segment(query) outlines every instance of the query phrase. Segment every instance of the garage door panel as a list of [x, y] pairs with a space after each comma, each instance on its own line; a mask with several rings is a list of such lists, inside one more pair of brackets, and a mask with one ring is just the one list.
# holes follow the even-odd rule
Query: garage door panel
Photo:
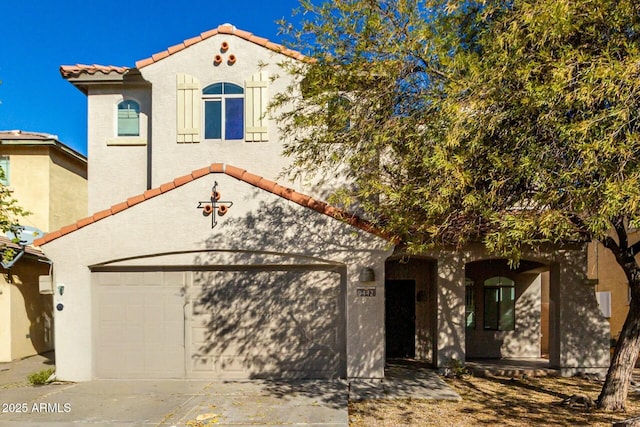
[[337, 300], [341, 294], [339, 274], [325, 271], [276, 271], [252, 272], [220, 272], [194, 273], [194, 285], [189, 291], [189, 297], [194, 305], [189, 327], [192, 358], [190, 375], [196, 377], [210, 375], [212, 368], [221, 378], [289, 377], [334, 377], [343, 375], [344, 338], [335, 331], [344, 330], [344, 317]]
[[93, 273], [95, 289], [96, 337], [96, 375], [101, 378], [177, 378], [184, 377], [184, 315], [183, 311], [184, 299], [181, 288], [163, 285], [161, 273], [150, 273]]
[[166, 378], [179, 377], [208, 378], [326, 378], [344, 375], [345, 345], [342, 279], [338, 273], [323, 271], [251, 271], [188, 272], [94, 273], [96, 326], [96, 372], [100, 378]]

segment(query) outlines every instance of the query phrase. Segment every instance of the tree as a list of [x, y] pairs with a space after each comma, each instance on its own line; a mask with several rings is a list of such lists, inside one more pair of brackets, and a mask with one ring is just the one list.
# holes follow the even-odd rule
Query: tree
[[[18, 236], [18, 218], [29, 215], [30, 213], [19, 206], [18, 202], [13, 197], [11, 189], [3, 183], [5, 180], [5, 171], [0, 166], [0, 232], [4, 233], [8, 231], [12, 231]], [[2, 248], [2, 261], [8, 262], [14, 258], [15, 252], [12, 248]]]
[[481, 240], [490, 251], [518, 262], [522, 248], [552, 243], [599, 241], [612, 251], [627, 277], [633, 298], [598, 403], [602, 409], [623, 410], [631, 374], [640, 346], [640, 266], [635, 254], [640, 252], [640, 243], [631, 239], [640, 222], [640, 132], [637, 115], [640, 110], [640, 5], [632, 0], [518, 0], [502, 1], [336, 0], [318, 5], [302, 0], [300, 26], [282, 25], [290, 43], [312, 59], [303, 64], [282, 64], [303, 89], [297, 92], [294, 85], [276, 97], [273, 107], [286, 140], [285, 153], [293, 157], [292, 175], [307, 175], [310, 171], [324, 175], [337, 168], [350, 178], [351, 185], [335, 192], [332, 202], [360, 208], [382, 229], [398, 238], [413, 252], [441, 245], [460, 245]]

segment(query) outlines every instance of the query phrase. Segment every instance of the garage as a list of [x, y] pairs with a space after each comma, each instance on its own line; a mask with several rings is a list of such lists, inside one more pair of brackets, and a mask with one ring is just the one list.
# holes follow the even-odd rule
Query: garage
[[98, 378], [336, 378], [345, 376], [345, 354], [344, 280], [340, 273], [324, 267], [292, 266], [248, 267], [227, 267], [221, 271], [160, 271], [94, 272], [91, 277], [94, 288], [95, 371]]

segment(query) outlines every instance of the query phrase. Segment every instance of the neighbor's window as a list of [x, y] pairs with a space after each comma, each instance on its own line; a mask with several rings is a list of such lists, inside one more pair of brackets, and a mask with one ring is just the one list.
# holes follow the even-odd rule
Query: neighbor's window
[[9, 167], [10, 163], [9, 160], [9, 156], [0, 156], [0, 169], [2, 169], [2, 173], [0, 175], [0, 183], [1, 183], [6, 186], [10, 185], [9, 179], [10, 177], [10, 172]]
[[465, 280], [465, 324], [467, 328], [471, 329], [475, 329], [476, 322], [475, 303], [475, 288], [474, 290], [475, 283], [467, 277]]
[[132, 100], [126, 100], [118, 103], [118, 121], [117, 125], [118, 129], [118, 136], [139, 136], [140, 134], [139, 125], [140, 107], [138, 103]]
[[484, 329], [493, 330], [513, 330], [515, 327], [515, 285], [514, 281], [506, 277], [497, 276], [488, 279], [484, 281]]
[[205, 139], [239, 140], [244, 138], [244, 89], [236, 84], [226, 83], [217, 83], [207, 86], [203, 91], [204, 113], [204, 133]]

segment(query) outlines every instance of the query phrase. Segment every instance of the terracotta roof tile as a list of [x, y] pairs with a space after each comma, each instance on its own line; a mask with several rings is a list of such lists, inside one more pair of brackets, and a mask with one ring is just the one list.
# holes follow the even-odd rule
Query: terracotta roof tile
[[164, 193], [173, 189], [176, 187], [174, 183], [172, 182], [167, 182], [169, 183], [162, 184], [159, 188], [162, 193]]
[[211, 173], [224, 173], [225, 169], [225, 165], [221, 163], [214, 163], [210, 165], [209, 169]]
[[273, 181], [263, 178], [256, 184], [257, 187], [270, 192], [274, 192], [273, 190], [277, 183]]
[[303, 194], [256, 175], [234, 166], [214, 163], [208, 167], [195, 170], [190, 174], [177, 178], [173, 181], [163, 184], [160, 187], [148, 190], [142, 194], [129, 198], [125, 202], [117, 204], [108, 209], [96, 213], [92, 216], [81, 219], [74, 224], [48, 234], [34, 241], [34, 246], [40, 246], [67, 234], [105, 218], [119, 213], [135, 205], [168, 191], [211, 173], [223, 173], [261, 189], [286, 199], [292, 202], [350, 224], [365, 231], [388, 239], [389, 237], [383, 234], [372, 224], [365, 220]]
[[129, 71], [129, 68], [127, 67], [108, 65], [106, 66], [94, 64], [93, 65], [77, 64], [75, 65], [64, 65], [60, 67], [60, 71], [61, 75], [65, 78], [73, 77], [77, 77], [82, 74], [88, 74], [93, 75], [99, 72], [105, 74], [109, 74], [113, 72], [123, 75]]
[[93, 216], [94, 221], [98, 221], [102, 219], [112, 215], [111, 209], [108, 209], [97, 212]]
[[83, 218], [77, 221], [76, 224], [78, 228], [81, 228], [90, 224], [94, 222], [93, 217], [85, 217], [87, 218]]
[[223, 24], [214, 29], [202, 33], [198, 36], [184, 40], [183, 42], [170, 47], [166, 50], [155, 54], [148, 58], [140, 60], [136, 62], [136, 67], [140, 69], [163, 59], [192, 45], [218, 34], [227, 34], [236, 36], [274, 51], [280, 53], [298, 60], [306, 60], [307, 58], [300, 52], [289, 49], [281, 45], [269, 41], [268, 39], [256, 36], [247, 31], [238, 29], [229, 24]]
[[128, 208], [129, 206], [127, 202], [123, 202], [112, 206], [111, 209], [110, 208], [112, 214], [115, 214], [119, 212]]
[[64, 235], [74, 231], [78, 229], [78, 227], [76, 224], [72, 224], [62, 228], [59, 230], [62, 235]]
[[206, 175], [210, 173], [210, 167], [207, 167], [199, 169], [193, 171], [191, 174], [192, 178], [195, 179], [199, 178]]
[[145, 199], [149, 199], [159, 195], [162, 193], [159, 187], [145, 191], [143, 194]]
[[127, 199], [127, 203], [129, 206], [130, 207], [142, 202], [146, 199], [145, 198], [143, 194], [142, 194]]
[[174, 187], [177, 187], [185, 184], [192, 181], [195, 178], [190, 174], [180, 177], [179, 177], [173, 180]]
[[240, 179], [241, 179], [243, 175], [246, 171], [243, 169], [234, 166], [228, 165], [226, 165], [225, 173], [235, 178]]

